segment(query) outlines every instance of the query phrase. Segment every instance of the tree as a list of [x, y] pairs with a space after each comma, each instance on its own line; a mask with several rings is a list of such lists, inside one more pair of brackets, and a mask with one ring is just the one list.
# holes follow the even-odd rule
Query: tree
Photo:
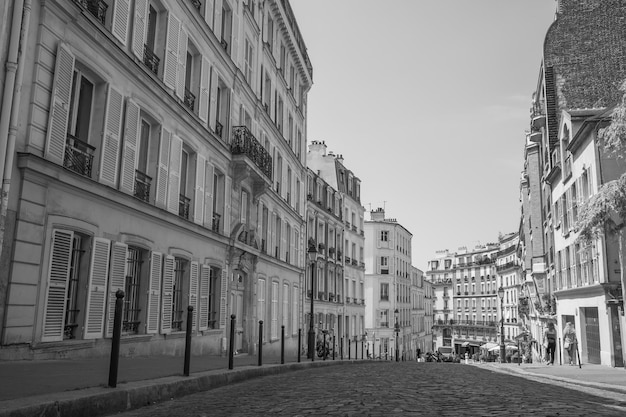
[[[626, 218], [626, 172], [617, 179], [609, 181], [601, 185], [598, 192], [580, 206], [576, 228], [579, 233], [577, 240], [584, 246], [588, 246], [594, 243], [597, 239], [607, 235], [617, 236], [618, 243], [622, 300], [626, 300], [626, 273], [624, 269], [624, 242], [625, 236], [624, 229]], [[616, 105], [611, 114], [611, 121], [608, 126], [599, 130], [598, 138], [602, 143], [607, 156], [622, 160], [626, 154], [626, 81], [619, 87], [624, 94], [620, 103]], [[624, 335], [624, 322], [622, 318], [622, 335]], [[626, 367], [626, 359], [624, 363]]]

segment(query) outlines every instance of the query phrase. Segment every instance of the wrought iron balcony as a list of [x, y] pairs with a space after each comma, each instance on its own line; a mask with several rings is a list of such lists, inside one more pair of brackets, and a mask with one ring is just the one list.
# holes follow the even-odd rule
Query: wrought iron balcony
[[144, 50], [143, 63], [156, 75], [158, 75], [158, 71], [160, 60], [155, 54], [145, 43], [144, 46]]
[[151, 182], [152, 178], [146, 174], [140, 171], [136, 170], [135, 184], [134, 191], [134, 196], [148, 203], [150, 198], [150, 194]]
[[195, 96], [189, 89], [185, 87], [184, 94], [184, 103], [193, 113], [194, 109], [195, 101]]
[[106, 12], [108, 8], [108, 4], [102, 0], [75, 0], [73, 1], [84, 9], [88, 10], [94, 17], [104, 25], [106, 21]]
[[244, 126], [235, 126], [233, 129], [233, 136], [231, 144], [231, 151], [233, 155], [243, 155], [250, 159], [254, 164], [268, 180], [271, 180], [272, 172], [272, 159], [269, 153], [258, 141], [252, 134], [248, 128]]
[[198, 10], [200, 10], [202, 5], [201, 1], [199, 0], [190, 0], [190, 1], [194, 7]]
[[191, 199], [183, 195], [179, 195], [179, 216], [185, 219], [189, 219], [190, 209], [190, 203]]
[[93, 159], [95, 151], [95, 147], [92, 146], [69, 134], [68, 133], [66, 143], [64, 159], [64, 167], [77, 173], [91, 178], [93, 163]]
[[222, 138], [223, 129], [223, 125], [218, 121], [216, 121], [216, 124], [215, 133], [218, 137]]
[[228, 49], [228, 42], [224, 39], [222, 38], [220, 42], [220, 44], [225, 51], [229, 50]]

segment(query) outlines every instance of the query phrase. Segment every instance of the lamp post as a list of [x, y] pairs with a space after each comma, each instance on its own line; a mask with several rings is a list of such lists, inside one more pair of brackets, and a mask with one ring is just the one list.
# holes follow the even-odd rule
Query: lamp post
[[396, 362], [400, 361], [399, 360], [399, 337], [400, 327], [398, 321], [398, 316], [399, 312], [397, 308], [394, 311], [395, 320], [395, 324], [394, 329], [396, 336], [396, 341], [395, 345], [396, 349], [395, 353], [396, 357]]
[[501, 316], [500, 321], [500, 362], [503, 363], [505, 362], [505, 356], [504, 333], [504, 314], [503, 307], [504, 293], [504, 289], [501, 285], [497, 291], [498, 295], [500, 299], [500, 312]]
[[311, 361], [314, 361], [315, 351], [315, 341], [314, 318], [314, 296], [315, 278], [314, 280], [315, 264], [317, 255], [317, 251], [315, 243], [312, 237], [309, 241], [307, 254], [309, 261], [311, 265], [311, 283], [310, 306], [310, 315], [308, 337], [308, 347], [307, 358], [311, 359]]

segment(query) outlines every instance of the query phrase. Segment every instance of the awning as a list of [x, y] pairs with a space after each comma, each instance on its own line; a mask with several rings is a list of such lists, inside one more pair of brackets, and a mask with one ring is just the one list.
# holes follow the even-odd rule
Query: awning
[[495, 343], [489, 342], [487, 342], [481, 346], [481, 349], [484, 349], [489, 350], [495, 347], [499, 347], [499, 345]]
[[468, 347], [470, 344], [470, 342], [468, 341], [464, 342], [460, 345], [463, 347]]

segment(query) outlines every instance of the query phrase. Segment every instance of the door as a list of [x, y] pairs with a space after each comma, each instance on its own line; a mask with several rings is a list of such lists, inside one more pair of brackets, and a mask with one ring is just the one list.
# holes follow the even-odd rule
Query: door
[[235, 275], [235, 281], [232, 287], [230, 299], [231, 303], [231, 314], [235, 314], [236, 318], [234, 348], [238, 354], [244, 352], [244, 346], [243, 342], [244, 338], [244, 294], [244, 273], [236, 270]]
[[587, 354], [587, 359], [589, 363], [596, 364], [601, 364], [600, 353], [600, 339], [599, 328], [598, 309], [594, 307], [582, 308], [583, 312], [585, 325], [585, 342], [584, 349]]
[[621, 334], [619, 318], [618, 307], [617, 305], [611, 305], [610, 308], [611, 323], [613, 344], [614, 367], [624, 367], [623, 358], [623, 353], [621, 341]]

